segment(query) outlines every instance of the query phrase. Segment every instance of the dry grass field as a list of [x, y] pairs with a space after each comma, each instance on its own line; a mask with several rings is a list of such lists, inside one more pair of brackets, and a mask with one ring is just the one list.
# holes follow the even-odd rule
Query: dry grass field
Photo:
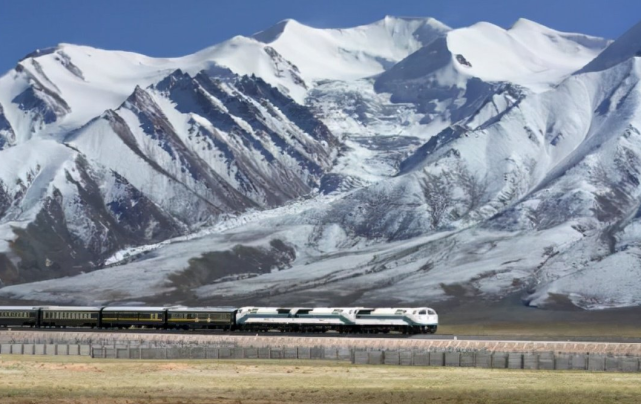
[[387, 404], [450, 403], [592, 403], [638, 403], [641, 399], [641, 374], [488, 370], [452, 368], [428, 368], [385, 366], [358, 366], [342, 363], [298, 361], [144, 361], [102, 360], [79, 357], [50, 357], [4, 356], [0, 360], [0, 402], [4, 404], [43, 403], [164, 403], [285, 404], [340, 403]]
[[583, 337], [606, 340], [611, 339], [618, 340], [628, 338], [641, 338], [641, 327], [635, 321], [621, 324], [607, 324], [571, 322], [565, 322], [539, 324], [495, 322], [483, 324], [439, 324], [438, 334], [447, 335], [500, 336], [509, 339], [513, 337], [537, 339], [541, 340], [571, 338], [579, 340]]

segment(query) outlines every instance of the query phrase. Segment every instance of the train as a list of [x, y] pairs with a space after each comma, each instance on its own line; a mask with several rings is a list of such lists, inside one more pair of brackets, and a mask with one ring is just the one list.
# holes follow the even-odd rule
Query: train
[[434, 309], [428, 307], [408, 308], [375, 308], [357, 307], [335, 308], [322, 307], [318, 308], [246, 307], [188, 307], [182, 306], [160, 307], [108, 306], [85, 307], [81, 306], [0, 306], [0, 327], [65, 328], [123, 329], [140, 328], [167, 330], [210, 330], [258, 332], [276, 331], [298, 333], [315, 333], [334, 332], [350, 334], [396, 332], [406, 334], [419, 334], [436, 333], [438, 325], [438, 315]]

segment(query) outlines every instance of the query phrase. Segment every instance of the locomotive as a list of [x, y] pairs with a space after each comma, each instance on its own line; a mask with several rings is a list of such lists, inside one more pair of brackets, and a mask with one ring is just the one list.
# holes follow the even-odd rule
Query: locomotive
[[175, 306], [169, 307], [99, 306], [92, 307], [76, 306], [0, 306], [0, 327], [71, 328], [123, 329], [138, 328], [189, 330], [214, 330], [260, 332], [274, 331], [310, 333], [321, 333], [329, 331], [341, 333], [380, 333], [399, 332], [405, 334], [435, 333], [438, 326], [438, 314], [432, 309], [427, 307], [409, 308], [368, 308], [364, 307], [324, 308], [297, 307], [293, 308], [269, 307], [195, 307]]

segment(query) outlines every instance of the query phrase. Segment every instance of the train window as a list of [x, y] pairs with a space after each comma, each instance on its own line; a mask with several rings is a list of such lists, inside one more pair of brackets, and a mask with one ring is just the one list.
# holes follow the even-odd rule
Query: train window
[[437, 314], [434, 312], [436, 311], [431, 310], [428, 310], [428, 314], [433, 315]]
[[421, 310], [419, 313], [419, 315], [426, 315], [427, 314], [425, 310]]

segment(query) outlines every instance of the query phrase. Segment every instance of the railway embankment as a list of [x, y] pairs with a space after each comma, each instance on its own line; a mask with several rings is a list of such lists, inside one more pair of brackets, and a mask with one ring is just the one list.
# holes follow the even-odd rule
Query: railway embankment
[[641, 356], [641, 342], [543, 341], [461, 339], [445, 339], [392, 338], [341, 336], [283, 336], [275, 334], [236, 335], [147, 332], [88, 332], [33, 330], [0, 330], [0, 343], [59, 344], [104, 345], [142, 345], [151, 347], [178, 346], [249, 347], [257, 348], [264, 347], [277, 347], [281, 348], [296, 347], [346, 347], [358, 349], [383, 350], [397, 349], [410, 350], [414, 349], [471, 352], [477, 351], [492, 352], [553, 352], [570, 354], [575, 353], [589, 353], [593, 354]]

